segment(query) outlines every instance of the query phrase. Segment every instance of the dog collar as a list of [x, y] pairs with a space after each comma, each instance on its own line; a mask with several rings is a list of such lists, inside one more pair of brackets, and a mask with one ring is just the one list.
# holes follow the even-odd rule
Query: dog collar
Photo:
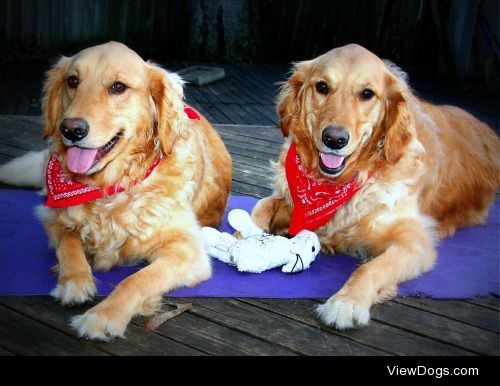
[[329, 221], [338, 209], [345, 204], [359, 191], [361, 187], [355, 177], [346, 183], [340, 184], [332, 184], [325, 181], [316, 180], [308, 177], [297, 152], [295, 144], [292, 142], [287, 154], [285, 165], [286, 175], [290, 191], [294, 206], [291, 220], [289, 228], [289, 234], [293, 236], [305, 229], [313, 231], [320, 227]]
[[[119, 184], [114, 184], [106, 189], [101, 189], [95, 186], [83, 184], [77, 181], [72, 180], [63, 174], [61, 165], [56, 154], [53, 154], [48, 163], [46, 174], [47, 198], [45, 206], [55, 208], [62, 208], [79, 205], [96, 200], [105, 196], [109, 196], [126, 190]], [[200, 120], [200, 115], [195, 109], [185, 104], [184, 111], [189, 120]], [[156, 168], [159, 164], [163, 156], [161, 153], [160, 155], [146, 172], [143, 178], [135, 183], [136, 184], [145, 180]]]

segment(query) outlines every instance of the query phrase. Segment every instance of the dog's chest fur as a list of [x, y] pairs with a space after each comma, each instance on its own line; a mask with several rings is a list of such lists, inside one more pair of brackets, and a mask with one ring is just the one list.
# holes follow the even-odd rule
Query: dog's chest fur
[[[373, 247], [372, 242], [377, 239], [377, 234], [383, 235], [386, 228], [400, 218], [413, 218], [420, 217], [418, 206], [418, 197], [412, 190], [414, 179], [404, 180], [388, 183], [384, 183], [375, 179], [370, 179], [353, 198], [337, 210], [330, 221], [316, 231], [320, 239], [321, 245], [332, 253], [344, 253], [364, 259], [373, 256]], [[371, 241], [362, 235], [371, 235]]]
[[318, 230], [321, 243], [325, 245], [331, 245], [336, 252], [341, 252], [362, 258], [369, 258], [372, 254], [371, 241], [363, 237], [364, 234], [376, 235], [378, 233], [383, 234], [385, 228], [399, 218], [418, 216], [418, 207], [416, 197], [410, 194], [410, 188], [404, 181], [388, 184], [384, 184], [377, 181], [369, 181], [353, 198], [338, 210], [327, 224]]
[[50, 217], [55, 215], [65, 230], [75, 232], [79, 237], [86, 255], [93, 264], [94, 269], [101, 270], [108, 270], [116, 265], [149, 258], [151, 251], [155, 246], [155, 240], [163, 230], [167, 231], [169, 226], [176, 223], [175, 214], [179, 212], [181, 208], [190, 205], [189, 201], [191, 194], [187, 191], [192, 190], [188, 183], [183, 192], [178, 192], [175, 198], [160, 194], [156, 191], [134, 193], [129, 191], [106, 198], [97, 200], [89, 204], [71, 207], [51, 212]]

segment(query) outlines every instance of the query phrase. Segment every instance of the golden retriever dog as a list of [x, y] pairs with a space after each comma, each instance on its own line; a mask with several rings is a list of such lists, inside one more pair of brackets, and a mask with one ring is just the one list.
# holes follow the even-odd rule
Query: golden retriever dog
[[117, 265], [144, 259], [149, 264], [121, 282], [108, 297], [83, 314], [72, 319], [71, 326], [83, 337], [102, 340], [123, 336], [127, 325], [134, 315], [152, 313], [157, 309], [164, 293], [181, 286], [193, 286], [211, 277], [211, 264], [199, 237], [200, 226], [217, 226], [221, 220], [231, 186], [232, 172], [231, 159], [221, 139], [205, 118], [191, 108], [187, 111], [183, 101], [182, 81], [178, 76], [142, 59], [123, 44], [112, 42], [86, 49], [71, 57], [64, 57], [48, 72], [43, 101], [44, 123], [43, 138], [51, 140], [50, 159], [47, 175], [48, 204], [40, 212], [49, 238], [56, 251], [59, 273], [58, 284], [51, 294], [64, 305], [82, 304], [97, 294], [90, 266], [97, 270], [108, 270]]
[[[279, 159], [274, 194], [259, 201], [252, 214], [255, 223], [274, 233], [295, 233], [302, 228], [313, 224], [325, 250], [358, 256], [366, 260], [350, 277], [341, 289], [316, 310], [323, 322], [340, 330], [368, 324], [372, 305], [395, 296], [398, 284], [416, 277], [432, 268], [436, 260], [435, 243], [437, 239], [453, 235], [457, 228], [484, 223], [500, 182], [500, 140], [488, 126], [457, 107], [432, 105], [421, 100], [412, 93], [406, 81], [406, 75], [391, 63], [383, 61], [359, 45], [348, 45], [330, 51], [316, 59], [297, 63], [289, 80], [282, 87], [278, 103], [281, 130], [287, 139]], [[329, 197], [308, 196], [305, 186], [289, 184], [297, 178], [305, 180], [308, 188], [321, 185], [320, 193]], [[307, 212], [309, 203], [317, 199], [326, 204]], [[334, 201], [345, 201], [334, 211], [329, 211], [328, 206]], [[295, 170], [289, 163], [300, 165]]]

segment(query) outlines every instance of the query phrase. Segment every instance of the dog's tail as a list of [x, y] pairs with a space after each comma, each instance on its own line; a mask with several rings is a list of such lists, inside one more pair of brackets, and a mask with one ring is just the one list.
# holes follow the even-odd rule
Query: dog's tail
[[0, 167], [0, 182], [11, 185], [27, 187], [42, 188], [45, 184], [45, 171], [48, 160], [48, 149], [41, 151], [32, 151], [18, 158], [16, 158], [1, 166]]

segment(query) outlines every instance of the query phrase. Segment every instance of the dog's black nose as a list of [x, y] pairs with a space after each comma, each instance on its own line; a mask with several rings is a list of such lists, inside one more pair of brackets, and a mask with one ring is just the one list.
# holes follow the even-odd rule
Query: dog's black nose
[[348, 144], [349, 138], [349, 134], [348, 130], [344, 127], [340, 126], [333, 126], [329, 125], [323, 129], [322, 136], [322, 141], [328, 148], [336, 150], [340, 149], [344, 147]]
[[67, 118], [62, 121], [60, 126], [60, 130], [64, 137], [71, 141], [76, 142], [81, 140], [87, 136], [89, 131], [89, 126], [86, 120], [81, 118]]

